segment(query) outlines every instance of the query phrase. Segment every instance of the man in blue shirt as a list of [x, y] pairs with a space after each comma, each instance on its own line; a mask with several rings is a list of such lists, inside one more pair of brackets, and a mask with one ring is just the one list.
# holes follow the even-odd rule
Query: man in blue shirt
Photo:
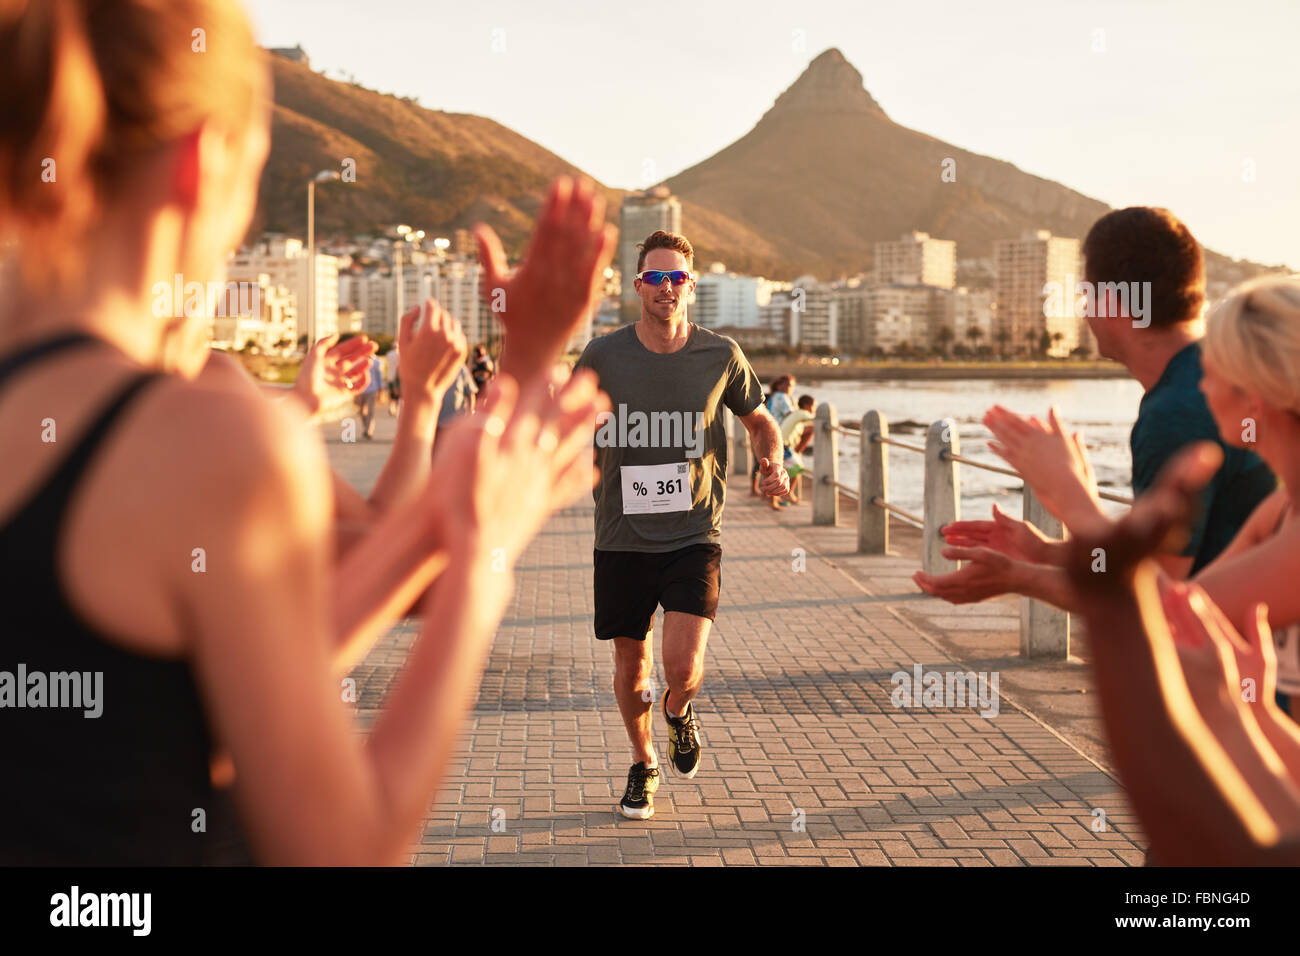
[[1223, 551], [1257, 505], [1275, 486], [1273, 474], [1254, 453], [1224, 445], [1200, 388], [1201, 372], [1200, 340], [1204, 334], [1204, 268], [1201, 248], [1185, 225], [1165, 209], [1132, 207], [1110, 212], [1095, 223], [1084, 240], [1085, 274], [1095, 303], [1087, 318], [1102, 355], [1123, 363], [1146, 390], [1130, 438], [1133, 465], [1132, 482], [1135, 496], [1148, 491], [1162, 467], [1178, 450], [1196, 441], [1217, 441], [1224, 452], [1224, 463], [1203, 493], [1199, 518], [1181, 553], [1157, 556], [1170, 576], [1185, 578], [1201, 569]]

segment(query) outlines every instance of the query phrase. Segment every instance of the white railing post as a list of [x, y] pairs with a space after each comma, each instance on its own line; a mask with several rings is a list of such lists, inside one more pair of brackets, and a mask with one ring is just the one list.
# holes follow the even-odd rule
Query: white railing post
[[887, 418], [879, 411], [871, 410], [862, 417], [860, 432], [858, 554], [887, 554], [889, 542], [889, 512], [872, 504], [873, 499], [883, 503], [888, 501], [888, 446], [878, 439], [889, 438]]
[[950, 459], [949, 455], [960, 454], [956, 424], [949, 418], [932, 423], [927, 436], [924, 472], [924, 515], [922, 567], [929, 574], [942, 574], [957, 570], [960, 566], [959, 562], [944, 558], [941, 553], [945, 545], [940, 528], [960, 518], [960, 501], [958, 464]]
[[838, 520], [838, 489], [835, 483], [838, 479], [838, 447], [837, 418], [834, 407], [830, 402], [823, 402], [817, 408], [815, 415], [814, 454], [813, 511], [812, 524], [836, 526]]
[[[1070, 622], [1069, 614], [1047, 603], [1021, 597], [1021, 612], [1020, 651], [1022, 656], [1037, 659], [1066, 660], [1069, 654]], [[1023, 494], [1023, 520], [1031, 523], [1049, 536], [1058, 538], [1062, 537], [1062, 524], [1051, 515], [1026, 482]]]

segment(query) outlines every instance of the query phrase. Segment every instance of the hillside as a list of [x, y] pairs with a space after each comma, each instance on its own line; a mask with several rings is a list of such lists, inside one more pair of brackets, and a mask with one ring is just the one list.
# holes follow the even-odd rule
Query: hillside
[[[958, 242], [961, 258], [990, 255], [992, 242], [1035, 227], [1078, 238], [1109, 207], [1057, 183], [1025, 173], [1009, 163], [973, 153], [895, 124], [863, 87], [861, 74], [834, 48], [817, 57], [747, 135], [715, 155], [667, 180], [682, 201], [684, 225], [702, 263], [720, 259], [734, 270], [788, 279], [807, 272], [825, 278], [858, 272], [870, 264], [873, 243], [917, 228]], [[263, 174], [253, 234], [265, 230], [304, 233], [306, 181], [320, 169], [338, 169], [343, 158], [356, 159], [357, 182], [325, 185], [318, 193], [317, 228], [319, 236], [370, 232], [402, 221], [439, 235], [485, 220], [499, 232], [512, 254], [521, 251], [549, 181], [558, 174], [582, 172], [559, 156], [488, 118], [426, 109], [414, 102], [325, 77], [298, 63], [271, 56], [275, 87], [271, 154]], [[1211, 275], [1234, 282], [1263, 268], [1206, 252]], [[624, 191], [601, 185], [614, 223]], [[941, 181], [941, 162], [956, 159], [956, 182]]]

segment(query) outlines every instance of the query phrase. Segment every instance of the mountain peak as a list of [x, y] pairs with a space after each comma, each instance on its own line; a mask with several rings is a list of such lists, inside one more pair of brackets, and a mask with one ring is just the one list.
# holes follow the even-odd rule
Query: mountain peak
[[775, 114], [798, 113], [872, 113], [885, 117], [884, 111], [865, 88], [861, 73], [849, 62], [838, 48], [829, 48], [814, 58], [794, 83], [781, 94], [764, 118]]

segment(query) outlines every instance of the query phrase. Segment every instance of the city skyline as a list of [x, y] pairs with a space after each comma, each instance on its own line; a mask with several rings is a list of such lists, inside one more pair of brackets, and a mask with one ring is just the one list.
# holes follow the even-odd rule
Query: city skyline
[[[1300, 79], [1287, 67], [1286, 30], [1255, 30], [1260, 22], [1284, 23], [1297, 15], [1279, 2], [1253, 4], [1249, 15], [1224, 24], [1208, 5], [1101, 3], [1083, 11], [1070, 5], [1003, 4], [1000, 19], [943, 4], [935, 11], [873, 11], [870, 32], [861, 16], [834, 2], [815, 2], [765, 17], [731, 15], [738, 5], [723, 2], [695, 16], [655, 50], [657, 67], [629, 70], [628, 55], [647, 28], [630, 14], [580, 2], [565, 28], [541, 11], [507, 3], [473, 9], [397, 4], [361, 9], [329, 0], [308, 7], [297, 0], [248, 3], [261, 42], [268, 46], [304, 46], [316, 70], [338, 79], [340, 69], [372, 88], [417, 97], [429, 108], [487, 116], [533, 140], [612, 187], [635, 189], [647, 185], [647, 166], [660, 180], [702, 161], [745, 134], [814, 56], [836, 46], [863, 72], [867, 89], [896, 123], [997, 158], [1117, 207], [1134, 204], [1167, 206], [1186, 221], [1206, 247], [1268, 265], [1300, 266], [1300, 240], [1288, 224], [1300, 215], [1300, 201], [1289, 168], [1300, 134], [1276, 120], [1300, 91]], [[651, 117], [625, 107], [651, 87], [672, 107]], [[366, 52], [352, 41], [361, 19], [392, 41]], [[590, 47], [588, 55], [556, 59], [554, 49], [577, 41]], [[983, 55], [1011, 45], [1016, 57]], [[443, 41], [429, 44], [430, 29]]]

